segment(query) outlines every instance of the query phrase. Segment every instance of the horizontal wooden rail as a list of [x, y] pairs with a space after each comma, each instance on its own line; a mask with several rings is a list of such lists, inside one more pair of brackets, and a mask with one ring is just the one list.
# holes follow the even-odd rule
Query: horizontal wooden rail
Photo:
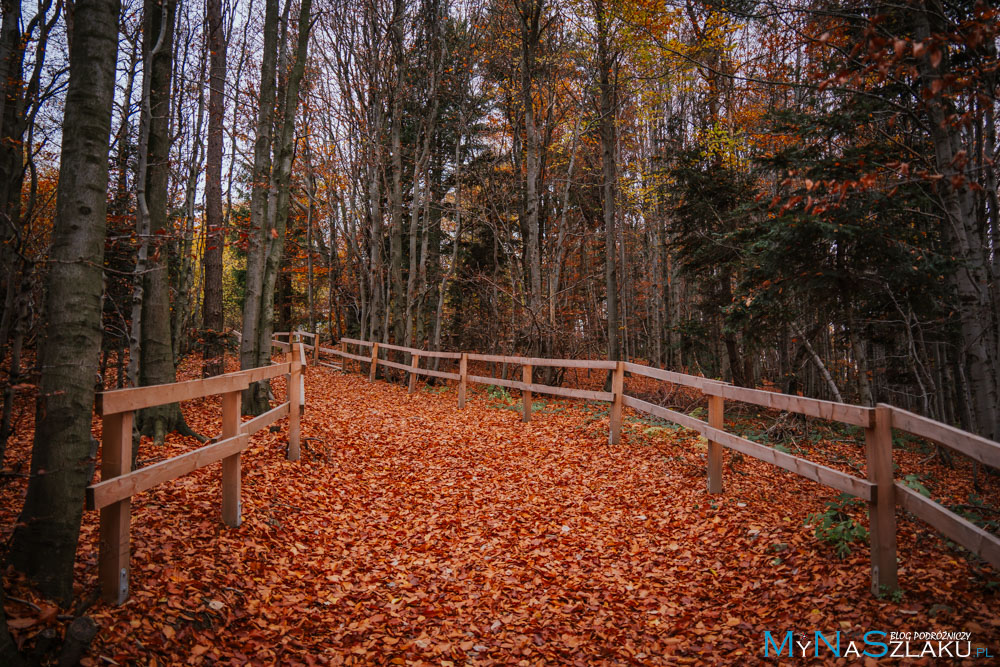
[[419, 354], [423, 358], [435, 358], [460, 360], [461, 356], [461, 353], [446, 352], [438, 351], [416, 350], [418, 349], [408, 348], [411, 353]]
[[290, 411], [290, 403], [287, 401], [279, 405], [246, 422], [242, 423], [239, 428], [241, 433], [249, 435], [254, 433], [264, 428], [288, 415]]
[[613, 370], [617, 367], [617, 362], [605, 360], [573, 359], [557, 359], [529, 358], [524, 361], [534, 367], [542, 366], [549, 367], [580, 368], [602, 370]]
[[[554, 359], [499, 355], [469, 353], [467, 358], [471, 361], [481, 361], [495, 363], [504, 363], [519, 366], [523, 365], [574, 368], [579, 368], [605, 370], [615, 370], [617, 362], [604, 360], [574, 359]], [[431, 356], [437, 353], [420, 351], [420, 355]], [[456, 355], [460, 357], [460, 353], [448, 353]]]
[[625, 394], [623, 397], [623, 404], [626, 406], [678, 424], [683, 427], [698, 431], [699, 433], [703, 432], [703, 427], [707, 426], [706, 422], [682, 413], [659, 406]]
[[366, 347], [372, 347], [373, 343], [356, 339], [346, 338], [341, 338], [340, 341], [344, 343], [352, 344], [361, 346]]
[[97, 393], [95, 399], [97, 413], [102, 416], [131, 411], [234, 391], [241, 391], [249, 387], [250, 381], [247, 370], [208, 378], [175, 383], [122, 389]]
[[892, 407], [891, 412], [892, 427], [929, 440], [959, 452], [985, 465], [1000, 469], [1000, 445], [985, 438], [901, 409]]
[[456, 380], [460, 380], [461, 376], [457, 373], [439, 371], [435, 371], [430, 369], [418, 368], [420, 369], [412, 369], [409, 371], [416, 374], [445, 379]]
[[162, 483], [172, 480], [230, 456], [246, 448], [249, 441], [249, 434], [240, 434], [134, 471], [87, 487], [86, 492], [86, 507], [90, 510], [97, 510], [150, 489]]
[[528, 385], [526, 385], [522, 382], [518, 381], [483, 376], [469, 375], [468, 380], [476, 383], [499, 386], [513, 389], [522, 390], [526, 389]]
[[290, 372], [288, 362], [200, 379], [168, 384], [137, 387], [101, 392], [95, 395], [95, 409], [99, 415], [104, 416], [189, 400], [246, 389], [252, 383], [276, 377]]
[[699, 376], [695, 376], [647, 366], [630, 362], [625, 362], [624, 367], [625, 371], [633, 374], [660, 380], [672, 383], [701, 389], [708, 385], [723, 385], [728, 383]]
[[468, 357], [470, 361], [481, 361], [495, 363], [502, 363], [514, 365], [522, 365], [529, 362], [528, 358], [517, 356], [494, 355], [488, 354], [469, 353]]
[[710, 383], [701, 387], [706, 394], [719, 396], [732, 400], [761, 406], [859, 426], [867, 428], [872, 425], [872, 409], [853, 405], [740, 387], [719, 383]]
[[716, 428], [705, 426], [702, 431], [706, 438], [728, 448], [758, 459], [824, 485], [850, 494], [865, 500], [871, 500], [874, 485], [869, 481], [860, 479], [839, 471], [746, 439]]
[[364, 362], [370, 362], [370, 357], [368, 356], [352, 354], [352, 353], [343, 352], [339, 350], [332, 350], [331, 353], [341, 357], [353, 360]]
[[895, 482], [896, 503], [927, 523], [943, 535], [985, 560], [996, 568], [1000, 568], [1000, 538], [986, 531], [934, 501], [903, 484]]
[[611, 402], [614, 398], [614, 394], [609, 392], [560, 387], [532, 383], [527, 388], [528, 391], [539, 393], [589, 400]]
[[277, 363], [268, 366], [242, 371], [247, 376], [249, 383], [253, 383], [274, 378], [289, 373], [290, 371], [288, 363]]
[[[378, 362], [379, 365], [397, 369], [409, 372], [413, 370], [411, 365], [396, 362], [392, 362], [387, 360], [379, 359]], [[382, 347], [380, 344], [380, 350]]]
[[381, 350], [385, 349], [404, 352], [410, 353], [419, 352], [413, 348], [384, 343], [379, 343], [379, 349]]

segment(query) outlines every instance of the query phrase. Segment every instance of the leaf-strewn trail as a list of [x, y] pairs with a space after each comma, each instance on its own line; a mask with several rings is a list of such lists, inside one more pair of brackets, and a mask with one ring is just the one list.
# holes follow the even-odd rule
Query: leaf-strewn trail
[[[553, 400], [528, 423], [487, 392], [472, 392], [466, 411], [456, 410], [453, 389], [425, 388], [409, 396], [403, 387], [322, 369], [309, 369], [302, 462], [284, 460], [284, 431], [261, 433], [243, 459], [243, 526], [229, 530], [220, 523], [218, 464], [134, 498], [131, 600], [120, 609], [97, 603], [90, 612], [102, 627], [88, 660], [138, 663], [521, 664], [595, 664], [752, 663], [763, 659], [764, 632], [825, 630], [858, 640], [866, 630], [959, 630], [973, 632], [973, 642], [996, 648], [1000, 630], [995, 598], [974, 568], [920, 525], [901, 518], [900, 538], [902, 601], [876, 600], [869, 595], [868, 550], [863, 546], [841, 561], [802, 523], [835, 494], [750, 459], [726, 467], [726, 494], [712, 498], [705, 493], [703, 450], [682, 431], [639, 438], [641, 425], [631, 424], [620, 447], [607, 447], [607, 419], [596, 407]], [[96, 513], [86, 514], [77, 574], [85, 591], [96, 586]], [[187, 411], [218, 415], [217, 405], [187, 406]], [[13, 523], [12, 506], [3, 513], [5, 536]], [[4, 488], [5, 503], [16, 483]]]

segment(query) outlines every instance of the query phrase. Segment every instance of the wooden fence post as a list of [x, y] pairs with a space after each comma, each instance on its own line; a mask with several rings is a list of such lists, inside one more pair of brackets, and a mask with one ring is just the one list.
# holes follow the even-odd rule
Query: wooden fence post
[[463, 352], [460, 357], [459, 372], [460, 377], [458, 391], [458, 409], [465, 409], [467, 382], [468, 354]]
[[[707, 445], [708, 450], [707, 455], [708, 462], [707, 469], [707, 480], [708, 492], [712, 494], [719, 494], [723, 492], [723, 450], [722, 445], [709, 438]], [[720, 396], [708, 395], [708, 423], [710, 427], [720, 430], [724, 430], [724, 398]]]
[[872, 593], [877, 596], [886, 593], [890, 594], [898, 590], [894, 475], [893, 468], [891, 407], [880, 403], [872, 412], [873, 422], [871, 427], [865, 429], [867, 479], [876, 485], [869, 505]]
[[288, 442], [287, 461], [297, 461], [300, 456], [300, 389], [301, 363], [294, 353], [290, 361], [290, 368], [291, 372], [288, 380], [286, 393], [289, 404]]
[[[241, 523], [241, 453], [237, 453], [222, 460], [222, 519], [225, 524], [231, 527], [238, 527]], [[223, 394], [222, 399], [222, 440], [238, 435], [240, 426], [241, 392], [237, 391]]]
[[[118, 605], [122, 604], [128, 599], [130, 563], [130, 533], [131, 497], [100, 509], [100, 535], [99, 576], [102, 595], [105, 601]], [[101, 464], [102, 481], [129, 473], [131, 465], [133, 412], [123, 412], [103, 417]]]
[[305, 390], [305, 376], [308, 363], [306, 358], [304, 344], [303, 346], [300, 342], [298, 350], [301, 371], [299, 377], [299, 390], [298, 397], [300, 409], [300, 415], [305, 414], [306, 401]]
[[529, 387], [532, 382], [532, 367], [529, 363], [522, 366], [522, 382], [527, 385], [525, 389], [522, 389], [522, 421], [526, 423], [531, 421], [532, 403], [532, 393]]
[[372, 355], [370, 364], [369, 379], [370, 382], [374, 382], [376, 377], [378, 356], [379, 343], [373, 343], [372, 350]]
[[[341, 370], [346, 373], [349, 369], [348, 368], [348, 364], [349, 360], [345, 357], [341, 357]], [[348, 345], [345, 341], [341, 341], [340, 345], [342, 353], [347, 354], [348, 352]]]
[[315, 335], [313, 338], [313, 365], [318, 367], [319, 363], [319, 355], [320, 349], [319, 336]]
[[[415, 389], [416, 389], [417, 373], [410, 371], [408, 393], [414, 393]], [[420, 355], [415, 353], [411, 355], [411, 368], [415, 369], [419, 369]]]
[[612, 388], [613, 398], [610, 411], [610, 418], [609, 441], [610, 445], [617, 445], [620, 441], [620, 436], [622, 420], [623, 398], [624, 372], [624, 361], [617, 361], [613, 376]]

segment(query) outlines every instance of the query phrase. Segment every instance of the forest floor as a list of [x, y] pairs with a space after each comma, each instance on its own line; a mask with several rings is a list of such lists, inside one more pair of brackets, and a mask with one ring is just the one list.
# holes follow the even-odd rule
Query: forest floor
[[[880, 599], [870, 595], [868, 547], [857, 542], [843, 559], [806, 522], [839, 498], [835, 492], [752, 459], [726, 456], [724, 496], [707, 495], [704, 446], [696, 434], [627, 415], [621, 446], [607, 446], [607, 406], [577, 401], [537, 401], [532, 422], [523, 424], [515, 400], [498, 391], [473, 390], [465, 410], [456, 410], [454, 387], [425, 387], [410, 395], [399, 385], [313, 367], [307, 372], [302, 460], [285, 461], [285, 423], [257, 434], [243, 457], [243, 525], [233, 530], [220, 524], [220, 469], [218, 463], [133, 498], [131, 597], [121, 608], [97, 602], [87, 610], [101, 628], [85, 664], [580, 664], [764, 663], [764, 634], [823, 632], [860, 642], [865, 631], [965, 631], [995, 656], [1000, 648], [997, 573], [937, 538], [929, 528], [900, 513], [899, 541], [901, 597]], [[896, 454], [901, 465], [936, 494], [964, 500], [968, 468], [948, 469], [913, 446]], [[8, 599], [6, 609], [18, 639], [30, 645], [46, 625], [59, 625], [47, 602], [38, 600], [8, 571], [7, 593], [38, 605]], [[792, 442], [815, 459], [857, 472], [864, 453], [854, 437], [832, 438]], [[88, 599], [96, 591], [97, 512], [86, 512], [77, 563], [78, 599]], [[8, 473], [0, 488], [0, 539], [7, 542], [23, 498], [26, 480]], [[218, 399], [183, 404], [190, 425], [205, 434], [219, 431]], [[6, 471], [25, 471], [30, 453], [30, 413], [27, 409], [8, 453]], [[140, 458], [153, 462], [191, 448], [193, 443], [172, 436], [161, 450], [144, 443]], [[757, 416], [737, 414], [744, 433], [754, 430]], [[991, 477], [983, 497], [995, 503], [1000, 484]], [[847, 504], [842, 508], [867, 526], [863, 507]]]

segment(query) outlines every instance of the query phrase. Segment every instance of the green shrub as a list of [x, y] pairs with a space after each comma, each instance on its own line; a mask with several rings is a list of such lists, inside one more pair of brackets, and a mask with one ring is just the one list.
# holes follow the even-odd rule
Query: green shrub
[[509, 403], [513, 400], [507, 388], [494, 385], [490, 385], [487, 390], [487, 395], [492, 399], [501, 401], [505, 403]]
[[865, 543], [868, 539], [868, 530], [854, 519], [848, 512], [852, 508], [864, 506], [864, 502], [847, 494], [841, 494], [836, 500], [827, 502], [825, 511], [809, 515], [806, 520], [806, 525], [814, 525], [814, 534], [820, 540], [833, 545], [836, 555], [841, 558], [845, 558], [851, 554], [851, 545], [857, 543]]

